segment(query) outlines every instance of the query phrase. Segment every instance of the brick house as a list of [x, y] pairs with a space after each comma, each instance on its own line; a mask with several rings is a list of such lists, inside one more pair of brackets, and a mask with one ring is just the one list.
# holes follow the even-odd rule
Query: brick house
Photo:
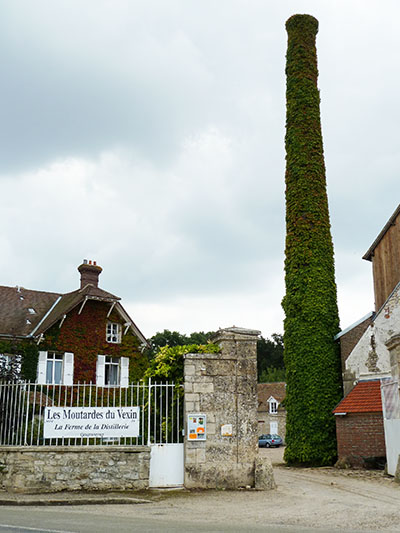
[[339, 461], [353, 466], [364, 467], [379, 459], [384, 462], [386, 454], [382, 409], [380, 380], [373, 380], [369, 381], [360, 381], [338, 405], [333, 412], [336, 419], [338, 454]]
[[[121, 304], [120, 298], [98, 287], [98, 278], [103, 269], [94, 262], [85, 260], [78, 268], [80, 275], [80, 289], [64, 294], [31, 290], [20, 287], [0, 287], [0, 351], [4, 363], [8, 363], [13, 357], [21, 357], [23, 378], [34, 379], [40, 384], [63, 384], [68, 385], [80, 381], [93, 382], [100, 386], [109, 385], [126, 387], [130, 380], [139, 379], [147, 363], [141, 348], [148, 343], [145, 338]], [[28, 367], [25, 359], [29, 359], [34, 366], [30, 373], [23, 368]]]
[[283, 440], [285, 439], [286, 429], [286, 411], [283, 404], [286, 394], [286, 383], [282, 382], [272, 382], [270, 383], [258, 383], [257, 387], [258, 397], [258, 431], [260, 435], [268, 433], [275, 434], [279, 434]]

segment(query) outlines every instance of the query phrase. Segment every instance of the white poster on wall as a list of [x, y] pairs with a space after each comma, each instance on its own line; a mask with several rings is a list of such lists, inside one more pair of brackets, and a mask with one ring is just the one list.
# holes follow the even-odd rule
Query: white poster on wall
[[44, 410], [44, 439], [65, 438], [114, 438], [135, 437], [139, 437], [140, 407], [46, 407]]

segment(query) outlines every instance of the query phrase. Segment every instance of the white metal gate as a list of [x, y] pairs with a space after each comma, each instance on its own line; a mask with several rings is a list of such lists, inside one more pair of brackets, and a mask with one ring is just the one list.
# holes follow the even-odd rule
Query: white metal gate
[[154, 444], [151, 446], [150, 467], [150, 477], [149, 484], [150, 488], [161, 487], [173, 487], [182, 486], [184, 482], [184, 445], [181, 443], [176, 443], [174, 444]]
[[[183, 486], [184, 480], [184, 455], [183, 432], [183, 388], [175, 389], [168, 384], [153, 384], [149, 383], [149, 394], [152, 404], [152, 410], [154, 415], [153, 426], [153, 434], [149, 433], [150, 439], [152, 435], [152, 440], [147, 443], [151, 446], [150, 465], [150, 471], [149, 488], [161, 488]], [[151, 427], [151, 421], [149, 421], [149, 427]]]

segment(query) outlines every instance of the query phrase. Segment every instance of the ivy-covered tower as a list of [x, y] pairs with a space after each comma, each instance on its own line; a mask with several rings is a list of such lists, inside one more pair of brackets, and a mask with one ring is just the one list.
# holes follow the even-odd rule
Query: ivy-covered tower
[[334, 336], [339, 330], [332, 238], [330, 228], [320, 116], [320, 99], [317, 84], [318, 71], [315, 40], [318, 29], [318, 21], [310, 15], [293, 15], [286, 23], [288, 42], [286, 71], [287, 81], [286, 155], [286, 243], [285, 274], [286, 294], [283, 300], [283, 306], [286, 316], [284, 324], [285, 364], [287, 372], [287, 390], [286, 403], [287, 415], [285, 461], [290, 463], [321, 465], [332, 463], [336, 455], [335, 421], [331, 411], [341, 398], [341, 372], [338, 348], [334, 341]]

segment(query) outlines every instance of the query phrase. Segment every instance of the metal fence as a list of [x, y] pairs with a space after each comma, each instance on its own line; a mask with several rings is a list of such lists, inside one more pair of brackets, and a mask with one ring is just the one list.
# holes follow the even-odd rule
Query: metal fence
[[[85, 445], [89, 446], [104, 445], [144, 445], [183, 442], [183, 387], [172, 383], [152, 383], [150, 379], [148, 382], [140, 382], [124, 387], [99, 387], [91, 383], [79, 383], [72, 385], [40, 385], [28, 382], [0, 382], [0, 446], [72, 445]], [[49, 407], [140, 407], [139, 437], [88, 438], [84, 437], [62, 438], [44, 438], [44, 410]]]

